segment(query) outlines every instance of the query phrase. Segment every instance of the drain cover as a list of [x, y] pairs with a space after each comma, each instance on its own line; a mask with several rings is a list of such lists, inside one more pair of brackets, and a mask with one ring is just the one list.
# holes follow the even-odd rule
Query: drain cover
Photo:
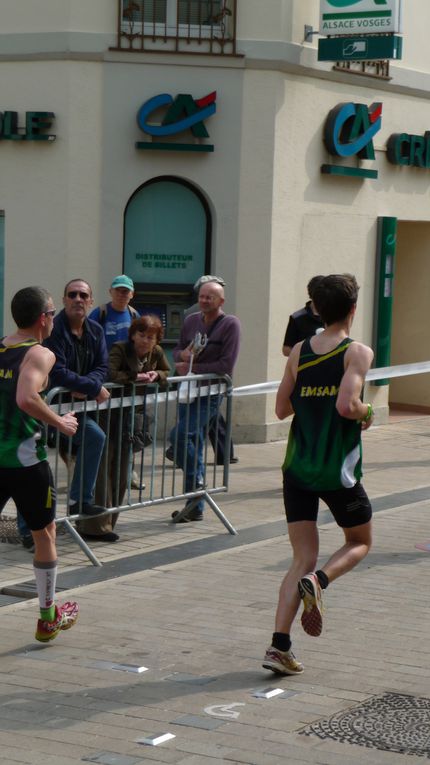
[[426, 756], [430, 758], [430, 699], [395, 693], [386, 693], [351, 709], [336, 714], [331, 718], [311, 725], [301, 732], [306, 735], [315, 734], [322, 739], [328, 739], [376, 749], [397, 752], [410, 755]]

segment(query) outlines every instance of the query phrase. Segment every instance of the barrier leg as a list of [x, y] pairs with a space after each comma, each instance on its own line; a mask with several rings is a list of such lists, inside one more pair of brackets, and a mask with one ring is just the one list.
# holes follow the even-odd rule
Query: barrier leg
[[206, 491], [202, 499], [206, 500], [211, 508], [215, 513], [219, 519], [224, 525], [229, 532], [229, 533], [233, 535], [237, 535], [237, 531], [235, 529], [231, 524], [227, 518], [222, 512], [213, 499]]
[[60, 520], [65, 526], [67, 530], [72, 537], [77, 543], [81, 549], [93, 564], [93, 565], [97, 567], [101, 567], [102, 563], [98, 559], [79, 534], [75, 529], [67, 518], [65, 518]]

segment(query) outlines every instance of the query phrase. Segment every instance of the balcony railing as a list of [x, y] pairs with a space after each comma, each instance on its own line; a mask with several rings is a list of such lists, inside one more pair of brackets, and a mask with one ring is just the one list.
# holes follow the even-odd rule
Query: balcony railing
[[160, 51], [167, 52], [218, 55], [236, 55], [236, 22], [237, 0], [118, 0], [118, 17], [117, 50], [123, 50], [141, 52]]

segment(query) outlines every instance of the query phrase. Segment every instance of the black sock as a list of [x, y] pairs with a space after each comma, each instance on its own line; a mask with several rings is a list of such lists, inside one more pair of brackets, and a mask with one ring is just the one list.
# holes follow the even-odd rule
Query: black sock
[[320, 585], [323, 590], [327, 588], [329, 584], [329, 580], [326, 574], [321, 570], [319, 570], [315, 572], [315, 573], [318, 579]]
[[274, 632], [272, 638], [272, 646], [277, 649], [284, 652], [290, 650], [291, 646], [291, 640], [289, 634], [278, 632]]

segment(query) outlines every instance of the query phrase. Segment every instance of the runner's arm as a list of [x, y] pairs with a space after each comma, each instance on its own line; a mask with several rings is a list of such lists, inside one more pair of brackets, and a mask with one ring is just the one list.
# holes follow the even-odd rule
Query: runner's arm
[[340, 416], [344, 417], [348, 419], [362, 421], [368, 413], [368, 405], [363, 403], [361, 399], [361, 394], [366, 375], [369, 369], [373, 359], [373, 351], [368, 347], [360, 343], [353, 342], [345, 354], [345, 371], [340, 386], [336, 404], [336, 408]]
[[276, 399], [275, 412], [278, 419], [282, 420], [294, 413], [290, 398], [294, 388], [296, 380], [298, 364], [302, 343], [300, 342], [294, 346], [288, 358], [283, 378], [278, 390]]
[[54, 413], [41, 397], [40, 392], [45, 386], [50, 371], [55, 361], [55, 356], [51, 351], [38, 344], [28, 351], [20, 368], [17, 389], [16, 400], [18, 407], [32, 417], [55, 427], [66, 435], [73, 435], [77, 428], [77, 421], [74, 413], [70, 412], [62, 417]]

